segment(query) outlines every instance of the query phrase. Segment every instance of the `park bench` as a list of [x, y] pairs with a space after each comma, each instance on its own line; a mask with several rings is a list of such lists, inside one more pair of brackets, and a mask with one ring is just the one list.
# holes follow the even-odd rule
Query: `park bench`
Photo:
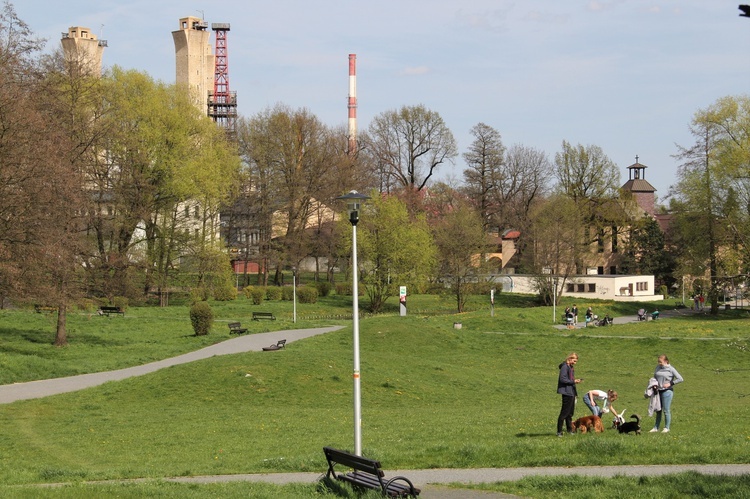
[[99, 315], [104, 315], [108, 316], [112, 314], [119, 314], [124, 316], [124, 311], [121, 307], [117, 306], [100, 306], [98, 312]]
[[229, 330], [230, 330], [230, 334], [243, 334], [248, 332], [247, 328], [242, 328], [240, 322], [233, 322], [228, 324]]
[[276, 320], [276, 319], [273, 313], [269, 312], [253, 312], [252, 316], [252, 320], [262, 320], [260, 319]]
[[[327, 478], [333, 477], [338, 480], [347, 482], [356, 487], [378, 490], [385, 496], [394, 497], [418, 496], [421, 491], [413, 486], [412, 482], [405, 477], [399, 476], [388, 479], [385, 478], [379, 461], [367, 458], [329, 447], [323, 447], [328, 464]], [[353, 469], [345, 473], [336, 473], [334, 465], [340, 465]]]
[[40, 305], [35, 303], [34, 308], [36, 313], [48, 312], [51, 313], [57, 311], [56, 307]]
[[265, 351], [270, 351], [279, 350], [285, 347], [286, 339], [281, 339], [283, 340], [279, 340], [276, 344], [273, 344], [268, 347], [263, 347], [262, 350]]

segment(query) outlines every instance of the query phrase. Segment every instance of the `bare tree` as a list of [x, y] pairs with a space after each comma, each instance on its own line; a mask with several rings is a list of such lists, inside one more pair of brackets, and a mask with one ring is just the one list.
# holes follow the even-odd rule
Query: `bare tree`
[[504, 196], [499, 191], [504, 176], [505, 152], [500, 133], [493, 128], [483, 123], [479, 123], [472, 128], [470, 132], [475, 139], [463, 155], [468, 167], [463, 173], [466, 185], [466, 190], [469, 197], [475, 200], [485, 231], [495, 222], [495, 216], [501, 208], [497, 201]]
[[436, 171], [439, 166], [446, 162], [452, 162], [457, 154], [456, 140], [438, 113], [429, 110], [423, 105], [405, 106], [398, 110], [386, 111], [375, 117], [369, 128], [370, 148], [377, 165], [378, 173], [381, 179], [381, 192], [388, 192], [396, 186], [413, 190], [422, 190]]

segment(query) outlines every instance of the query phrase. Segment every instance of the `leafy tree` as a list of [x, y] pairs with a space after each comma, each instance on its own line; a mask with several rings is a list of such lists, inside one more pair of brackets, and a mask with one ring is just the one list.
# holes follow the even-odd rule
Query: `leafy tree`
[[571, 198], [559, 194], [552, 197], [544, 203], [540, 203], [531, 212], [531, 225], [528, 231], [528, 249], [523, 255], [523, 264], [529, 273], [536, 275], [536, 286], [542, 302], [551, 306], [555, 287], [558, 299], [568, 279], [577, 272], [577, 264], [581, 258], [582, 247], [576, 240], [580, 222], [577, 206]]
[[[346, 177], [340, 175], [340, 166], [346, 164], [346, 157], [337, 146], [336, 136], [312, 114], [306, 109], [292, 110], [285, 106], [280, 105], [262, 112], [250, 119], [242, 132], [244, 136], [241, 143], [242, 153], [248, 165], [248, 181], [252, 189], [258, 192], [256, 198], [259, 204], [257, 215], [261, 223], [261, 233], [265, 239], [263, 243], [266, 261], [270, 262], [272, 257], [276, 257], [277, 282], [283, 264], [296, 265], [307, 255], [313, 251], [309, 228], [323, 224], [324, 218], [320, 218], [321, 201], [328, 202], [341, 193]], [[272, 232], [276, 232], [278, 245], [275, 253], [271, 244]]]
[[562, 151], [557, 153], [555, 157], [555, 168], [554, 172], [558, 180], [560, 191], [572, 198], [577, 203], [586, 200], [612, 199], [618, 195], [620, 180], [620, 175], [616, 164], [606, 156], [601, 148], [595, 145], [584, 146], [580, 144], [574, 146], [563, 140]]
[[440, 268], [440, 275], [448, 280], [456, 300], [457, 312], [462, 313], [471, 287], [481, 273], [484, 266], [483, 256], [488, 250], [489, 242], [487, 234], [483, 227], [482, 219], [476, 211], [464, 204], [448, 212], [433, 229]]
[[412, 190], [423, 190], [440, 165], [453, 160], [457, 154], [456, 142], [451, 132], [437, 112], [431, 111], [421, 104], [416, 106], [404, 106], [398, 110], [386, 111], [375, 117], [369, 127], [369, 148], [376, 162], [381, 185], [381, 192], [390, 192], [393, 187], [400, 187]]
[[[436, 260], [436, 248], [424, 215], [410, 217], [405, 204], [394, 196], [376, 197], [363, 206], [358, 226], [358, 261], [360, 265], [359, 271], [370, 301], [372, 312], [379, 312], [389, 298], [398, 294], [398, 286], [405, 285], [414, 290], [421, 290], [433, 274]], [[351, 230], [341, 229], [342, 234], [350, 234]], [[340, 224], [349, 225], [345, 216]], [[351, 252], [351, 240], [347, 251]]]
[[681, 247], [681, 267], [701, 276], [706, 268], [709, 275], [708, 297], [712, 314], [718, 314], [719, 270], [722, 266], [723, 247], [730, 247], [735, 236], [743, 237], [738, 227], [747, 227], [745, 213], [737, 209], [739, 196], [748, 200], [745, 188], [747, 184], [747, 159], [750, 155], [750, 106], [746, 97], [721, 99], [707, 108], [696, 112], [689, 128], [696, 142], [690, 147], [679, 146], [676, 157], [683, 162], [678, 172], [678, 180], [671, 193], [673, 197], [672, 206], [677, 209], [675, 229], [678, 233], [676, 237], [686, 242]]
[[654, 275], [657, 283], [664, 283], [669, 287], [673, 281], [672, 275], [675, 265], [674, 257], [671, 252], [667, 251], [666, 238], [657, 221], [649, 215], [633, 223], [630, 229], [630, 236], [625, 249], [625, 257], [622, 267], [623, 273]]

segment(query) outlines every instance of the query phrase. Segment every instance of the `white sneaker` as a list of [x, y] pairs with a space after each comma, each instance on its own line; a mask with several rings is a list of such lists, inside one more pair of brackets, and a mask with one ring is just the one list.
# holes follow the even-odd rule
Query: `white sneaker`
[[662, 431], [662, 433], [666, 433], [670, 432], [670, 429], [668, 428], [664, 428]]
[[653, 433], [660, 431], [657, 429], [659, 428], [653, 428], [648, 432]]

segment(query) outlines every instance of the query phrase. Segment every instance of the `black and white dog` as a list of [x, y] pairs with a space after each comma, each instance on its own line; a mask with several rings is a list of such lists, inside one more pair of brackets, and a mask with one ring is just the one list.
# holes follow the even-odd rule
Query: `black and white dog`
[[615, 414], [612, 427], [617, 429], [621, 433], [626, 433], [635, 432], [636, 436], [641, 434], [640, 415], [634, 414], [630, 417], [636, 421], [626, 422], [622, 414], [626, 413], [624, 409], [620, 414]]

